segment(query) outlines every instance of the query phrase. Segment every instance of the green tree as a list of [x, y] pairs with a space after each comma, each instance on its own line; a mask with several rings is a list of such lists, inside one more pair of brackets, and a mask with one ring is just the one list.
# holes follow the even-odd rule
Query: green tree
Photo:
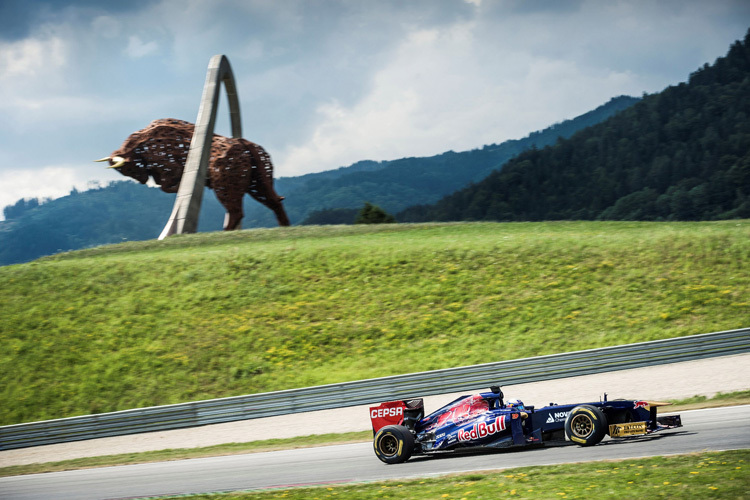
[[31, 198], [29, 199], [21, 199], [17, 201], [14, 205], [9, 205], [3, 208], [3, 213], [7, 221], [8, 220], [18, 218], [19, 216], [28, 211], [39, 206], [41, 201], [37, 198]]
[[395, 223], [396, 221], [392, 215], [384, 211], [383, 209], [376, 205], [366, 202], [362, 209], [358, 213], [355, 220], [355, 224], [372, 224]]
[[324, 209], [311, 212], [300, 224], [303, 225], [332, 225], [351, 224], [360, 211], [355, 208], [334, 208], [332, 209]]

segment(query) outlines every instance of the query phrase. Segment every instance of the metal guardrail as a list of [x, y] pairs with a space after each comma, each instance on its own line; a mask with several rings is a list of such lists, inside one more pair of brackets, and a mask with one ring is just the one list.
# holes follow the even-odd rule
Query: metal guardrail
[[4, 450], [88, 439], [180, 428], [375, 403], [390, 400], [474, 390], [497, 384], [509, 385], [540, 381], [705, 358], [750, 352], [750, 328], [742, 329], [529, 358], [336, 384], [233, 397], [20, 424], [0, 427], [0, 450]]

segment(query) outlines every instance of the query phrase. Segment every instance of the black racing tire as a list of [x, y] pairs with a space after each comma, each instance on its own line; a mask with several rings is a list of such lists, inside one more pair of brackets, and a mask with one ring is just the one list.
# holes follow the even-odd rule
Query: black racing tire
[[587, 405], [581, 405], [572, 409], [565, 421], [565, 433], [567, 438], [571, 441], [581, 446], [592, 446], [598, 444], [603, 438], [607, 432], [608, 426], [606, 416], [599, 408]]
[[414, 450], [415, 446], [414, 436], [406, 427], [398, 425], [390, 425], [382, 428], [376, 433], [373, 444], [376, 456], [383, 462], [387, 464], [393, 464], [405, 462], [410, 458]]

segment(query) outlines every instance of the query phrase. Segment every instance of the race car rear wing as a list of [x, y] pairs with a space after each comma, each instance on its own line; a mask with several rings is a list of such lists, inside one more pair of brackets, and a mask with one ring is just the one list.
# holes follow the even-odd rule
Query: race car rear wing
[[374, 434], [387, 425], [402, 425], [412, 430], [415, 423], [424, 418], [424, 410], [423, 399], [419, 398], [418, 399], [402, 400], [387, 402], [383, 403], [376, 407], [370, 407], [370, 416]]

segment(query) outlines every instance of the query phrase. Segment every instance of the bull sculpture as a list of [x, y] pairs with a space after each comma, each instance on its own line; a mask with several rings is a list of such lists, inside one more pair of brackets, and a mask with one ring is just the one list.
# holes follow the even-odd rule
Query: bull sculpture
[[[239, 229], [241, 220], [244, 216], [242, 202], [245, 192], [272, 210], [281, 226], [290, 226], [289, 221], [282, 204], [283, 198], [276, 193], [273, 186], [273, 166], [269, 155], [261, 146], [241, 138], [228, 138], [214, 134], [205, 185], [214, 190], [218, 199], [227, 211], [224, 226], [225, 230]], [[193, 123], [175, 119], [159, 119], [152, 122], [145, 128], [130, 135], [118, 150], [114, 151], [110, 156], [96, 161], [110, 161], [110, 167], [144, 184], [151, 178], [165, 192], [174, 194], [178, 191], [194, 130]]]

